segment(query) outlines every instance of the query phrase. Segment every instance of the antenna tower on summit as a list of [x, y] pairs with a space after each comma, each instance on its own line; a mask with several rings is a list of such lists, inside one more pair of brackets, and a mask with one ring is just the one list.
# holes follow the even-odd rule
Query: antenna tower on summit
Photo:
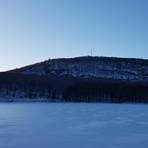
[[93, 55], [93, 50], [92, 48], [90, 52], [92, 53], [90, 53], [92, 57]]

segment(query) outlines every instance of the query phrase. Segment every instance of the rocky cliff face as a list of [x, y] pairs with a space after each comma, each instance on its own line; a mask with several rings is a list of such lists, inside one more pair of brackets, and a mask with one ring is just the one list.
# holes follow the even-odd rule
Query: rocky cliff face
[[55, 75], [59, 77], [61, 76], [68, 75], [73, 77], [92, 78], [90, 77], [101, 78], [105, 78], [129, 80], [143, 80], [148, 79], [148, 60], [136, 59], [121, 58], [101, 57], [91, 57], [86, 57], [69, 58], [65, 59], [50, 59], [46, 61], [36, 64], [22, 68], [14, 70], [11, 72], [26, 74], [33, 74], [42, 76], [49, 75]]

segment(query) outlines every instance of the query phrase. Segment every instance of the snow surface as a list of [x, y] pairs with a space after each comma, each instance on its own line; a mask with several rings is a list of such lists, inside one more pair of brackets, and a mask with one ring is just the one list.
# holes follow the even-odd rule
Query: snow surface
[[75, 103], [0, 103], [0, 148], [133, 148], [148, 148], [148, 106], [140, 104], [139, 105], [133, 104], [115, 104]]

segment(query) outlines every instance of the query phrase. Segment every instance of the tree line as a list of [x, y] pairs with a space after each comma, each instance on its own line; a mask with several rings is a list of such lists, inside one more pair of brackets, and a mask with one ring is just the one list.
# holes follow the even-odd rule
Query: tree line
[[5, 73], [0, 73], [0, 96], [4, 97], [7, 96], [25, 98], [33, 99], [42, 98], [46, 98], [50, 101], [54, 101], [75, 102], [95, 102], [118, 103], [122, 103], [126, 102], [137, 103], [148, 103], [148, 86], [147, 81], [125, 81], [121, 80], [103, 79], [91, 79], [73, 78], [61, 77], [61, 78], [50, 76], [46, 77], [42, 76], [28, 75], [17, 74]]

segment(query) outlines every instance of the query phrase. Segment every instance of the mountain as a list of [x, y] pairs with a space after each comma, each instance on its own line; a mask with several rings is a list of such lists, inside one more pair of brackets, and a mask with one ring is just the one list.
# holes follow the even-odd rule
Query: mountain
[[68, 76], [86, 78], [94, 77], [95, 78], [109, 78], [113, 79], [134, 80], [141, 80], [148, 79], [148, 60], [140, 59], [121, 58], [103, 57], [96, 57], [86, 56], [88, 57], [83, 57], [56, 59], [50, 59], [46, 61], [32, 65], [11, 71], [11, 72], [25, 74], [33, 74], [37, 75], [42, 76], [54, 75], [59, 77], [62, 76]]
[[46, 61], [17, 69], [11, 70], [6, 72], [0, 73], [0, 101], [56, 101], [61, 102], [65, 101], [72, 102], [110, 102], [114, 103], [131, 102], [137, 102], [148, 103], [148, 60], [144, 59], [119, 58], [111, 57], [92, 57], [88, 56], [86, 57], [67, 58], [55, 59], [50, 59]]

